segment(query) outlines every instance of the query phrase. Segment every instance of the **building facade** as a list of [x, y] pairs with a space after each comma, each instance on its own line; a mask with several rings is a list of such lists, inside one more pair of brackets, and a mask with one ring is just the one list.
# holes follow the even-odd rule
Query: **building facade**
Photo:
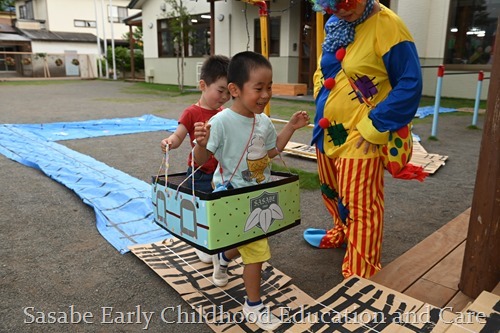
[[[13, 32], [0, 35], [0, 73], [11, 72], [24, 76], [40, 76], [35, 73], [42, 70], [45, 64], [39, 61], [41, 55], [47, 64], [53, 67], [52, 72], [56, 76], [67, 76], [72, 74], [93, 77], [97, 76], [96, 60], [100, 57], [111, 44], [128, 46], [129, 41], [124, 39], [124, 35], [129, 32], [129, 28], [123, 23], [124, 19], [141, 11], [127, 8], [129, 0], [15, 0], [15, 17], [12, 21]], [[17, 60], [13, 66], [13, 61], [5, 62], [5, 58]], [[57, 62], [65, 66], [52, 66]], [[72, 63], [82, 63], [75, 67]]]
[[[379, 0], [393, 10], [404, 20], [414, 37], [421, 61], [424, 80], [424, 95], [434, 96], [436, 89], [438, 65], [444, 64], [447, 73], [443, 79], [442, 96], [462, 98], [475, 98], [478, 72], [483, 70], [487, 79], [491, 68], [493, 46], [500, 8], [500, 0], [421, 0], [417, 2], [409, 0]], [[177, 0], [189, 13], [190, 19], [188, 23], [192, 28], [190, 41], [183, 46], [185, 56], [184, 67], [185, 85], [197, 85], [200, 64], [211, 52], [230, 56], [244, 50], [260, 51], [260, 32], [259, 7], [251, 4], [257, 1], [217, 0]], [[274, 0], [267, 1], [269, 41], [269, 58], [274, 68], [274, 83], [306, 83], [311, 90], [311, 80], [316, 64], [316, 16], [307, 0]], [[142, 11], [142, 18], [145, 65], [145, 72], [151, 82], [177, 85], [177, 56], [180, 51], [177, 43], [172, 38], [172, 20], [177, 14], [166, 0], [132, 0], [127, 7]], [[489, 82], [486, 78], [482, 87], [482, 100], [487, 98]]]

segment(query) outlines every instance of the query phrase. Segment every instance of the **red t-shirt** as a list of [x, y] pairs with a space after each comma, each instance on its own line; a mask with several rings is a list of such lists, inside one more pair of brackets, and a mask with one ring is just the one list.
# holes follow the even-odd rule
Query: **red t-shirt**
[[[178, 123], [184, 125], [188, 131], [189, 139], [191, 146], [194, 147], [193, 141], [194, 139], [194, 123], [199, 122], [204, 122], [208, 121], [211, 117], [223, 109], [211, 110], [205, 109], [197, 105], [193, 104], [185, 109], [179, 118]], [[212, 173], [217, 169], [218, 161], [212, 156], [201, 168], [200, 170], [206, 173]], [[188, 157], [188, 166], [192, 166], [192, 157], [191, 152]], [[195, 169], [199, 166], [195, 164]]]

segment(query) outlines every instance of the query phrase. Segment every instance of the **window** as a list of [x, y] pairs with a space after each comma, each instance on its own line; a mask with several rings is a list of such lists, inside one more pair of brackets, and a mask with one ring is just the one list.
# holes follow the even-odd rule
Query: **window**
[[[199, 57], [210, 54], [210, 14], [203, 14], [201, 15], [191, 15], [189, 21], [184, 24], [186, 38], [183, 44], [184, 50], [184, 55], [187, 57]], [[178, 22], [176, 18], [158, 20], [158, 35], [159, 57], [175, 57], [180, 54], [179, 44], [177, 42], [179, 38], [176, 35], [177, 26]]]
[[158, 23], [158, 37], [159, 53], [159, 57], [172, 57], [176, 56], [174, 45], [174, 36], [171, 27], [169, 30], [169, 20], [159, 20]]
[[123, 21], [123, 19], [127, 18], [128, 16], [128, 11], [127, 7], [109, 6], [108, 4], [108, 22], [112, 22], [119, 23]]
[[191, 16], [191, 27], [189, 35], [190, 45], [190, 50], [189, 55], [191, 56], [200, 57], [206, 55], [210, 55], [210, 14], [205, 14], [203, 15], [199, 15]]
[[25, 1], [24, 5], [19, 6], [19, 14], [21, 19], [31, 20], [35, 19], [34, 18], [33, 4], [31, 0], [29, 1]]
[[498, 18], [500, 14], [500, 1], [496, 0], [451, 0], [450, 5], [450, 10], [445, 49], [445, 64], [483, 65], [490, 66], [493, 59], [492, 54]]
[[96, 26], [96, 21], [80, 20], [76, 20], [75, 18], [74, 22], [74, 26], [77, 27], [84, 27], [95, 28]]
[[[269, 52], [269, 56], [280, 56], [280, 27], [281, 17], [269, 17], [268, 26], [268, 34]], [[261, 53], [261, 40], [260, 19], [256, 19], [254, 24], [255, 30], [254, 48], [255, 52]]]

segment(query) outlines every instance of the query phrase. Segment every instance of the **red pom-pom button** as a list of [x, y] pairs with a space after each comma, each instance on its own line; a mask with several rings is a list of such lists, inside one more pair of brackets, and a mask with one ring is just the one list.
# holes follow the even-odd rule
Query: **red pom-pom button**
[[335, 87], [336, 82], [334, 78], [327, 78], [324, 82], [324, 84], [325, 88], [329, 90], [333, 89], [334, 85]]
[[330, 121], [326, 118], [321, 118], [318, 123], [321, 128], [325, 129], [329, 127], [330, 125]]
[[346, 54], [346, 49], [342, 47], [343, 48], [338, 49], [336, 52], [336, 59], [341, 62], [344, 58]]

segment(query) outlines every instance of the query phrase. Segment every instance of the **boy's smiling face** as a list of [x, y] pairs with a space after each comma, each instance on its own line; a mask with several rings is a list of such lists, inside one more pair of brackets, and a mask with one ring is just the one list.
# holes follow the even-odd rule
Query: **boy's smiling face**
[[223, 77], [218, 79], [214, 82], [208, 86], [202, 79], [200, 82], [200, 86], [202, 93], [200, 100], [200, 106], [206, 109], [213, 110], [217, 110], [222, 106], [229, 100], [230, 96], [227, 86], [227, 78]]
[[231, 108], [232, 109], [242, 115], [249, 117], [253, 117], [253, 115], [263, 113], [272, 96], [272, 69], [262, 66], [252, 70], [249, 76], [249, 80], [244, 84], [242, 89], [240, 89], [234, 84], [230, 84], [229, 87], [232, 95], [235, 99]]

